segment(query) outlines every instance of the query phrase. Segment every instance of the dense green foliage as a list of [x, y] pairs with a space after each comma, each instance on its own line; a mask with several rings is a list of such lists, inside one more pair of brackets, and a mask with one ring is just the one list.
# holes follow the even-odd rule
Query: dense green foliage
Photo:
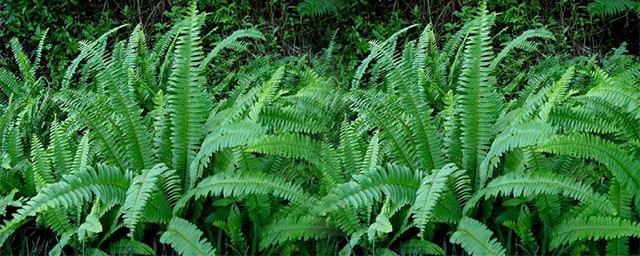
[[[319, 55], [296, 57], [252, 56], [274, 38], [254, 28], [227, 31], [226, 37], [204, 31], [211, 16], [198, 11], [194, 3], [165, 33], [149, 38], [142, 25], [116, 27], [91, 41], [80, 41], [78, 54], [67, 63], [65, 71], [50, 84], [41, 64], [45, 51], [46, 34], [41, 36], [33, 54], [27, 54], [17, 39], [10, 42], [15, 70], [0, 68], [0, 242], [2, 254], [157, 254], [210, 255], [214, 254], [377, 255], [471, 254], [475, 255], [638, 254], [637, 242], [640, 232], [640, 62], [622, 45], [603, 57], [571, 57], [542, 50], [558, 41], [558, 34], [541, 27], [525, 30], [506, 39], [495, 35], [503, 19], [482, 3], [456, 31], [441, 39], [434, 26], [402, 26], [382, 40], [369, 42], [368, 53], [352, 68], [336, 49], [336, 38]], [[354, 8], [346, 1], [304, 1], [295, 8], [304, 17], [337, 16]], [[335, 63], [343, 63], [350, 72], [338, 70]], [[125, 39], [117, 39], [124, 29], [130, 31]], [[539, 51], [550, 55], [538, 59]]]

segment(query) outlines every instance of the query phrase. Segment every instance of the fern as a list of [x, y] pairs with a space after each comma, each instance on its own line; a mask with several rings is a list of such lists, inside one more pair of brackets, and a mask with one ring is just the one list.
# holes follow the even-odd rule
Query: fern
[[211, 244], [202, 238], [203, 232], [198, 230], [196, 226], [181, 218], [174, 217], [169, 223], [167, 229], [160, 238], [160, 242], [171, 245], [180, 255], [214, 255], [216, 251]]
[[192, 197], [196, 199], [210, 195], [236, 196], [240, 196], [252, 194], [256, 194], [260, 195], [269, 194], [297, 203], [305, 205], [314, 205], [314, 199], [303, 191], [300, 185], [288, 182], [278, 177], [261, 173], [220, 173], [202, 180], [199, 184], [184, 195], [177, 204], [174, 212], [181, 210], [188, 200]]
[[592, 135], [582, 134], [571, 134], [573, 135], [556, 136], [543, 143], [538, 147], [538, 151], [584, 158], [593, 159], [604, 164], [623, 185], [630, 191], [635, 194], [639, 187], [640, 183], [640, 178], [635, 170], [640, 169], [640, 163], [626, 152], [611, 142]]
[[500, 195], [511, 195], [515, 197], [525, 197], [544, 194], [560, 194], [585, 203], [588, 207], [599, 213], [616, 214], [611, 201], [606, 197], [593, 191], [590, 187], [575, 180], [570, 177], [561, 176], [555, 173], [543, 172], [529, 172], [527, 173], [510, 173], [496, 178], [489, 182], [486, 187], [479, 191], [469, 200], [465, 206], [465, 212], [469, 213], [481, 198], [487, 198]]
[[491, 74], [493, 72], [488, 61], [494, 56], [490, 47], [489, 31], [493, 17], [488, 14], [483, 4], [474, 25], [470, 32], [471, 36], [465, 47], [463, 64], [461, 74], [459, 91], [457, 103], [460, 108], [460, 123], [463, 129], [461, 134], [462, 146], [462, 168], [473, 174], [486, 154], [491, 139], [494, 135], [491, 127], [496, 120], [499, 107], [496, 103], [498, 99], [493, 87], [496, 81]]
[[591, 15], [604, 16], [611, 16], [618, 15], [626, 11], [635, 11], [636, 13], [640, 13], [640, 6], [637, 1], [633, 0], [615, 0], [617, 1], [609, 0], [592, 0], [587, 7], [587, 9]]
[[[186, 170], [196, 155], [197, 148], [203, 135], [200, 127], [205, 123], [208, 99], [204, 91], [204, 78], [200, 64], [204, 54], [200, 45], [201, 40], [199, 36], [202, 16], [198, 15], [194, 5], [190, 15], [186, 20], [180, 36], [178, 38], [174, 54], [175, 58], [169, 80], [167, 103], [167, 110], [171, 119], [172, 167], [177, 170]], [[182, 174], [182, 178], [186, 178], [186, 174]]]
[[407, 168], [395, 165], [389, 164], [386, 169], [380, 168], [356, 175], [349, 182], [337, 185], [334, 190], [322, 199], [322, 204], [317, 207], [317, 212], [326, 213], [349, 206], [356, 208], [381, 201], [384, 194], [397, 204], [411, 204], [415, 199], [415, 194], [420, 185], [421, 173], [412, 173]]
[[133, 178], [131, 185], [127, 191], [127, 195], [122, 208], [125, 226], [130, 229], [129, 236], [132, 238], [138, 222], [142, 216], [146, 205], [149, 201], [152, 193], [157, 189], [157, 183], [159, 178], [168, 169], [162, 164], [158, 164], [152, 168], [144, 171], [139, 175]]
[[470, 218], [464, 217], [459, 222], [457, 230], [452, 235], [450, 240], [452, 243], [459, 244], [468, 252], [473, 255], [506, 255], [506, 252], [502, 245], [494, 238], [492, 238], [492, 232], [485, 227], [482, 223]]
[[552, 33], [545, 29], [535, 29], [533, 30], [528, 30], [524, 32], [514, 39], [509, 42], [496, 56], [492, 61], [490, 65], [491, 69], [496, 69], [497, 67], [504, 58], [508, 56], [509, 53], [515, 49], [521, 49], [525, 51], [530, 52], [535, 51], [538, 45], [535, 43], [529, 40], [534, 38], [547, 39], [555, 39]]
[[555, 129], [547, 123], [534, 121], [513, 126], [496, 136], [486, 156], [481, 163], [477, 174], [480, 188], [484, 187], [485, 183], [493, 175], [493, 170], [501, 161], [500, 157], [507, 152], [519, 148], [534, 146], [544, 141], [554, 135]]
[[321, 16], [329, 14], [327, 13], [332, 13], [337, 14], [339, 10], [343, 8], [347, 4], [345, 1], [341, 0], [317, 1], [319, 0], [305, 0], [297, 5], [296, 8], [302, 16]]
[[310, 162], [310, 163], [319, 164], [321, 158], [320, 151], [321, 145], [309, 137], [303, 135], [292, 133], [294, 134], [283, 134], [266, 136], [249, 145], [246, 149], [249, 152], [253, 152], [271, 155], [283, 156], [298, 159], [303, 159]]
[[97, 169], [89, 168], [64, 176], [61, 181], [43, 187], [39, 193], [28, 201], [23, 207], [13, 214], [12, 219], [5, 221], [0, 231], [0, 240], [3, 244], [10, 234], [29, 217], [44, 211], [58, 207], [69, 208], [90, 200], [94, 195], [107, 202], [124, 202], [126, 193], [133, 175], [129, 172], [122, 172], [117, 169], [103, 165], [99, 165]]
[[559, 225], [554, 228], [552, 239], [550, 243], [551, 248], [555, 248], [561, 245], [583, 240], [592, 239], [610, 239], [624, 237], [640, 237], [640, 224], [635, 222], [614, 217], [595, 216], [588, 218], [580, 217], [568, 220]]
[[139, 241], [122, 239], [117, 241], [110, 244], [109, 248], [110, 254], [128, 254], [149, 255], [154, 255], [155, 251], [147, 245]]
[[415, 224], [421, 231], [421, 237], [425, 230], [426, 226], [433, 214], [433, 210], [436, 206], [437, 201], [439, 200], [447, 184], [449, 178], [457, 169], [455, 165], [449, 164], [439, 170], [434, 170], [433, 174], [424, 178], [421, 182], [420, 188], [418, 189], [415, 202], [412, 207], [413, 216]]
[[290, 240], [307, 240], [311, 238], [316, 239], [324, 238], [333, 235], [337, 234], [336, 229], [329, 226], [321, 219], [315, 217], [308, 216], [295, 219], [286, 218], [280, 220], [276, 220], [271, 224], [265, 227], [261, 235], [260, 247], [263, 249], [270, 245], [275, 245]]
[[243, 120], [236, 123], [220, 126], [212, 133], [205, 138], [194, 160], [189, 167], [190, 171], [189, 180], [190, 187], [194, 187], [196, 179], [200, 178], [202, 168], [206, 167], [212, 154], [227, 148], [247, 145], [257, 140], [263, 136], [265, 132], [263, 127], [255, 123]]

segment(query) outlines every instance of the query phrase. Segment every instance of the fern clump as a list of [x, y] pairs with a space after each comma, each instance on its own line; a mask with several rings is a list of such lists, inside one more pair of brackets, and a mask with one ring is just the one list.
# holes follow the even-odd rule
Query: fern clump
[[[595, 253], [634, 254], [633, 239], [639, 238], [640, 101], [638, 61], [621, 47], [602, 59], [551, 57], [545, 60], [530, 60], [531, 67], [502, 68], [520, 52], [531, 53], [556, 36], [544, 29], [527, 30], [499, 48], [493, 41], [495, 15], [482, 4], [472, 20], [442, 42], [430, 25], [417, 32], [417, 38], [398, 39], [416, 30], [418, 25], [406, 27], [385, 40], [370, 42], [370, 54], [362, 59], [347, 83], [331, 74], [330, 58], [334, 45], [310, 62], [304, 58], [258, 58], [223, 71], [215, 68], [228, 54], [254, 50], [251, 43], [266, 38], [255, 28], [240, 30], [209, 46], [204, 40], [206, 15], [192, 6], [182, 20], [152, 42], [138, 25], [125, 40], [112, 39], [117, 27], [91, 42], [80, 42], [80, 51], [58, 83], [49, 86], [37, 71], [43, 49], [44, 35], [31, 59], [16, 39], [10, 42], [19, 74], [0, 68], [0, 243], [7, 253], [20, 238], [36, 234], [48, 243], [50, 254], [169, 254], [194, 255], [235, 254], [342, 254], [465, 254], [478, 255]], [[297, 8], [305, 16], [322, 16], [342, 9], [343, 1], [304, 1]]]

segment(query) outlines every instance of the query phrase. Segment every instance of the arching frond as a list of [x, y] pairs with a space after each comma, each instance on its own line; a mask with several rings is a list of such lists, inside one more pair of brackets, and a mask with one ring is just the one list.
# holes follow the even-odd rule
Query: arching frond
[[632, 157], [631, 155], [612, 142], [600, 138], [596, 136], [584, 134], [572, 134], [559, 136], [552, 138], [538, 146], [537, 150], [543, 152], [584, 158], [593, 159], [605, 165], [627, 189], [635, 195], [640, 191], [640, 174], [636, 171], [640, 169], [640, 162]]
[[553, 236], [550, 245], [553, 249], [561, 245], [583, 240], [592, 239], [610, 239], [624, 237], [640, 237], [640, 224], [629, 220], [625, 220], [618, 217], [593, 216], [588, 218], [580, 217], [568, 220], [555, 227], [553, 231]]
[[492, 238], [493, 233], [484, 225], [476, 220], [464, 217], [459, 222], [456, 232], [454, 232], [450, 239], [451, 243], [459, 244], [469, 253], [472, 255], [506, 255], [506, 251], [500, 243], [494, 238]]
[[419, 236], [422, 237], [424, 231], [433, 214], [433, 211], [436, 205], [448, 183], [449, 178], [454, 172], [458, 170], [454, 164], [449, 164], [438, 170], [434, 170], [432, 174], [422, 179], [420, 187], [417, 191], [416, 200], [412, 207], [413, 218], [416, 226], [420, 229], [421, 232]]
[[294, 240], [299, 240], [318, 239], [337, 234], [337, 230], [324, 222], [321, 218], [310, 216], [304, 216], [306, 217], [294, 218], [286, 218], [273, 221], [271, 224], [265, 227], [261, 235], [260, 247], [265, 248], [269, 246], [281, 243], [285, 241]]
[[326, 213], [349, 206], [356, 208], [378, 202], [382, 200], [383, 194], [391, 199], [394, 203], [401, 204], [413, 203], [422, 178], [422, 173], [412, 173], [408, 168], [400, 166], [388, 164], [386, 170], [380, 167], [376, 169], [356, 175], [349, 182], [337, 185], [334, 190], [322, 199], [322, 203], [317, 207], [317, 212]]
[[216, 251], [210, 243], [201, 237], [203, 236], [203, 232], [197, 229], [197, 227], [191, 223], [183, 219], [175, 217], [169, 222], [167, 229], [160, 238], [160, 242], [171, 245], [173, 249], [182, 255], [197, 255], [204, 256], [215, 255]]
[[257, 172], [250, 173], [220, 173], [204, 179], [195, 187], [186, 193], [179, 201], [174, 211], [180, 211], [183, 206], [192, 198], [196, 199], [210, 195], [235, 196], [242, 196], [252, 194], [264, 195], [268, 194], [285, 199], [292, 202], [305, 205], [314, 205], [313, 197], [304, 192], [300, 185], [285, 180], [279, 177]]
[[478, 188], [483, 188], [486, 182], [493, 174], [493, 169], [500, 163], [502, 155], [509, 151], [519, 148], [537, 145], [555, 134], [555, 128], [548, 124], [543, 122], [533, 121], [513, 126], [496, 136], [486, 156], [481, 163], [477, 175], [478, 184], [477, 185]]
[[527, 30], [511, 41], [504, 47], [502, 49], [491, 62], [490, 67], [494, 70], [500, 63], [509, 53], [515, 49], [520, 49], [529, 52], [536, 51], [538, 44], [530, 40], [536, 38], [549, 40], [554, 38], [553, 34], [549, 31], [543, 28], [539, 29]]
[[265, 136], [246, 147], [246, 151], [264, 154], [288, 157], [298, 159], [303, 159], [315, 164], [320, 164], [321, 157], [320, 152], [321, 147], [320, 143], [307, 136], [294, 133], [287, 134], [282, 134]]
[[29, 217], [44, 211], [58, 207], [67, 208], [81, 204], [91, 199], [94, 195], [106, 202], [112, 202], [123, 203], [132, 177], [131, 172], [123, 172], [116, 168], [103, 165], [99, 165], [97, 169], [87, 168], [64, 176], [61, 181], [43, 187], [40, 192], [15, 213], [10, 220], [6, 220], [0, 230], [0, 242], [4, 242], [7, 237], [20, 225]]
[[493, 196], [506, 195], [517, 197], [547, 194], [560, 194], [582, 202], [595, 213], [607, 213], [611, 215], [615, 215], [615, 210], [610, 200], [606, 197], [593, 191], [590, 187], [575, 180], [571, 177], [563, 176], [549, 172], [529, 172], [525, 173], [510, 173], [496, 178], [489, 182], [486, 187], [479, 191], [469, 200], [465, 206], [465, 212], [468, 213], [473, 209], [481, 198], [488, 198]]
[[138, 222], [142, 216], [146, 205], [149, 201], [152, 193], [157, 189], [157, 183], [163, 172], [167, 171], [167, 168], [162, 164], [158, 164], [150, 169], [145, 171], [133, 178], [132, 182], [129, 188], [122, 208], [125, 226], [130, 229], [129, 236], [132, 238]]

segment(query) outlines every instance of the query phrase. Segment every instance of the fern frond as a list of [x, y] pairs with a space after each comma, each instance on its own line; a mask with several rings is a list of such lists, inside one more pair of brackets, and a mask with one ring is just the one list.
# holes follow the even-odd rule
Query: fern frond
[[[399, 101], [403, 106], [406, 114], [411, 115], [408, 124], [412, 134], [412, 139], [415, 146], [416, 154], [421, 164], [422, 169], [427, 170], [442, 168], [445, 163], [445, 154], [443, 150], [443, 142], [440, 134], [432, 123], [431, 116], [431, 110], [426, 102], [424, 89], [420, 82], [419, 75], [407, 71], [411, 70], [395, 64], [399, 66], [389, 73], [386, 78], [393, 84], [397, 85], [397, 90], [400, 95]], [[412, 81], [416, 79], [419, 81]]]
[[316, 120], [309, 118], [309, 115], [297, 108], [291, 107], [284, 107], [280, 108], [266, 108], [260, 115], [260, 122], [271, 130], [273, 131], [288, 132], [298, 132], [312, 134], [320, 134], [327, 131], [326, 127], [321, 123]]
[[590, 239], [590, 240], [601, 239], [603, 238], [608, 240], [623, 237], [640, 237], [640, 225], [639, 223], [617, 217], [594, 216], [587, 218], [581, 217], [570, 219], [557, 226], [553, 230], [553, 235], [550, 244], [551, 248], [556, 248], [564, 244], [570, 244], [574, 242]]
[[507, 57], [509, 53], [515, 49], [520, 49], [529, 52], [535, 51], [538, 45], [531, 41], [531, 39], [537, 38], [549, 40], [554, 38], [553, 34], [547, 30], [543, 28], [537, 29], [528, 30], [524, 32], [514, 39], [509, 42], [496, 56], [492, 61], [490, 65], [491, 69], [495, 69], [505, 57]]
[[202, 238], [203, 234], [195, 225], [183, 219], [175, 217], [168, 223], [167, 229], [160, 238], [160, 243], [168, 244], [181, 255], [199, 255], [204, 256], [215, 255], [216, 251], [209, 242]]
[[[496, 82], [493, 76], [489, 61], [493, 56], [489, 34], [493, 17], [487, 14], [486, 6], [482, 5], [475, 23], [470, 32], [471, 36], [466, 45], [464, 52], [464, 60], [459, 81], [457, 105], [460, 109], [460, 123], [462, 127], [461, 139], [462, 143], [462, 163], [461, 168], [467, 170], [471, 175], [476, 172], [490, 145], [494, 133], [492, 126], [496, 119], [499, 108], [498, 102], [502, 101], [496, 94], [494, 86]], [[470, 176], [475, 180], [475, 175]]]
[[306, 217], [294, 218], [289, 218], [287, 217], [273, 221], [272, 223], [265, 227], [261, 234], [260, 248], [264, 249], [271, 245], [275, 245], [286, 241], [297, 240], [320, 239], [337, 234], [337, 229], [329, 225], [321, 218], [310, 216], [304, 216]]
[[19, 209], [13, 214], [12, 219], [5, 221], [0, 231], [0, 244], [27, 218], [41, 212], [58, 207], [67, 208], [79, 205], [89, 200], [95, 195], [105, 202], [116, 202], [120, 204], [124, 202], [127, 190], [133, 175], [129, 172], [123, 172], [115, 168], [103, 165], [98, 165], [97, 171], [92, 168], [87, 168], [64, 176], [61, 181], [43, 187], [39, 193], [28, 201], [23, 207]]
[[479, 191], [469, 200], [465, 206], [465, 213], [469, 213], [481, 198], [487, 198], [502, 195], [507, 195], [517, 197], [526, 197], [536, 195], [549, 194], [558, 194], [575, 199], [585, 204], [595, 212], [602, 213], [615, 214], [615, 210], [610, 200], [606, 197], [598, 193], [594, 192], [592, 188], [575, 180], [571, 177], [563, 176], [549, 172], [529, 172], [525, 173], [510, 173], [496, 178], [489, 182], [486, 187]]
[[432, 174], [422, 179], [420, 187], [417, 191], [416, 199], [412, 207], [412, 213], [415, 224], [420, 230], [419, 237], [423, 237], [427, 224], [430, 220], [437, 202], [446, 188], [449, 178], [454, 172], [458, 170], [454, 164], [449, 164], [438, 170], [433, 170]]
[[538, 115], [542, 121], [547, 121], [549, 114], [554, 106], [562, 101], [562, 100], [566, 95], [570, 84], [575, 72], [575, 67], [570, 65], [562, 75], [560, 79], [554, 83], [555, 84], [551, 87], [551, 91], [545, 96], [547, 99], [543, 105], [540, 108]]
[[236, 123], [228, 124], [217, 127], [211, 134], [207, 135], [194, 159], [191, 163], [189, 169], [189, 187], [195, 186], [195, 181], [201, 177], [202, 169], [208, 166], [211, 156], [215, 153], [223, 149], [247, 145], [257, 140], [263, 136], [266, 130], [258, 124], [253, 122], [243, 120]]
[[72, 162], [70, 165], [70, 171], [74, 171], [83, 169], [90, 165], [91, 160], [90, 157], [90, 140], [88, 135], [84, 135], [80, 140], [80, 142], [76, 150], [76, 152]]
[[144, 213], [143, 211], [146, 205], [149, 201], [152, 193], [157, 189], [157, 183], [162, 174], [168, 169], [162, 164], [156, 164], [153, 168], [144, 171], [140, 174], [133, 178], [132, 182], [128, 190], [122, 209], [125, 226], [130, 229], [129, 236], [132, 239], [135, 232], [136, 226], [138, 222]]
[[537, 151], [583, 158], [595, 160], [605, 165], [622, 184], [631, 192], [636, 196], [640, 191], [640, 176], [637, 171], [640, 169], [640, 161], [632, 157], [629, 153], [622, 149], [617, 145], [610, 141], [602, 139], [596, 136], [584, 134], [572, 134], [570, 135], [556, 136], [538, 146]]
[[322, 199], [322, 203], [316, 207], [317, 211], [324, 214], [335, 210], [349, 206], [356, 208], [381, 201], [384, 195], [392, 200], [395, 204], [402, 204], [413, 203], [415, 199], [417, 190], [419, 189], [422, 178], [422, 172], [417, 172], [413, 173], [406, 167], [388, 164], [386, 170], [380, 167], [354, 176], [351, 181], [336, 186], [335, 189]]
[[506, 255], [506, 251], [496, 238], [492, 238], [493, 233], [483, 224], [473, 219], [464, 216], [459, 223], [456, 232], [453, 233], [450, 239], [451, 243], [459, 244], [469, 253], [472, 255]]
[[111, 98], [109, 98], [114, 110], [121, 118], [120, 123], [123, 134], [124, 143], [133, 168], [139, 170], [151, 168], [155, 160], [153, 156], [151, 136], [147, 131], [146, 127], [143, 126], [141, 116], [142, 110], [139, 108], [135, 99], [132, 69], [124, 70], [120, 63], [110, 63], [102, 65], [106, 68], [99, 71], [96, 79], [105, 84]]
[[211, 195], [221, 195], [225, 197], [234, 196], [243, 196], [251, 194], [264, 195], [269, 194], [296, 203], [304, 205], [314, 205], [315, 198], [305, 192], [300, 185], [285, 180], [280, 177], [257, 172], [250, 173], [220, 173], [204, 179], [195, 187], [187, 192], [179, 201], [174, 211], [180, 211], [191, 198], [197, 199]]
[[205, 69], [210, 64], [213, 59], [219, 55], [222, 50], [227, 49], [232, 49], [238, 52], [244, 51], [247, 47], [245, 43], [238, 40], [246, 38], [265, 40], [264, 35], [259, 31], [255, 29], [251, 28], [250, 29], [238, 30], [234, 31], [231, 35], [225, 38], [221, 41], [216, 43], [216, 45], [207, 55], [200, 64], [200, 68]]
[[253, 152], [270, 155], [282, 156], [297, 159], [302, 159], [315, 164], [320, 164], [321, 155], [320, 154], [321, 144], [318, 142], [307, 136], [293, 133], [265, 136], [246, 147], [246, 152]]
[[555, 108], [549, 116], [549, 122], [555, 126], [559, 127], [560, 130], [567, 132], [583, 132], [605, 134], [612, 134], [620, 131], [621, 129], [604, 118], [594, 115], [595, 111], [584, 108], [564, 108]]
[[626, 11], [635, 11], [636, 13], [640, 13], [640, 6], [638, 6], [638, 2], [634, 0], [592, 0], [587, 7], [587, 9], [591, 15], [604, 16], [602, 17], [618, 15]]
[[[379, 57], [389, 50], [386, 48], [390, 45], [395, 45], [396, 40], [399, 36], [417, 25], [413, 25], [408, 27], [404, 28], [393, 34], [384, 41], [378, 44], [372, 44], [373, 46], [370, 51], [370, 54], [364, 59], [361, 62], [357, 69], [351, 82], [351, 88], [358, 88], [362, 78], [364, 75], [370, 63], [375, 59]], [[396, 47], [388, 47], [393, 49]]]
[[[186, 20], [176, 44], [172, 69], [169, 79], [167, 102], [167, 109], [171, 122], [172, 168], [184, 172], [188, 170], [189, 165], [195, 157], [198, 146], [203, 136], [201, 129], [207, 117], [209, 101], [204, 88], [205, 78], [203, 74], [203, 69], [200, 65], [204, 55], [199, 34], [202, 17], [192, 8], [190, 16]], [[186, 173], [182, 173], [183, 180], [186, 181]]]
[[17, 64], [21, 74], [28, 86], [34, 85], [36, 80], [33, 72], [32, 74], [32, 64], [29, 60], [27, 56], [23, 51], [22, 46], [19, 42], [17, 38], [12, 38], [9, 43], [14, 58]]
[[264, 107], [274, 96], [278, 89], [283, 78], [285, 74], [285, 67], [281, 66], [273, 73], [271, 77], [264, 85], [259, 93], [253, 105], [249, 109], [248, 115], [248, 119], [255, 121], [258, 119], [258, 115], [260, 114]]
[[94, 51], [94, 48], [98, 47], [106, 41], [109, 36], [128, 25], [125, 24], [112, 29], [108, 31], [103, 34], [97, 39], [91, 43], [81, 42], [81, 50], [79, 54], [72, 60], [66, 70], [61, 82], [61, 88], [67, 88], [70, 86], [71, 80], [75, 73], [81, 61], [85, 60], [90, 54], [90, 51]]
[[412, 139], [411, 131], [405, 119], [402, 116], [395, 114], [404, 111], [396, 105], [398, 105], [394, 98], [389, 97], [380, 93], [362, 92], [354, 91], [352, 94], [352, 100], [355, 110], [366, 116], [373, 125], [377, 126], [380, 130], [381, 139], [390, 143], [394, 154], [398, 162], [415, 170], [420, 169], [420, 161], [414, 156], [416, 151], [414, 143], [409, 143]]
[[155, 255], [156, 253], [152, 248], [142, 242], [133, 240], [122, 239], [117, 241], [110, 244], [109, 247], [109, 251], [111, 254], [124, 255], [136, 254], [137, 255]]
[[599, 86], [593, 88], [587, 92], [586, 97], [598, 99], [609, 103], [620, 108], [624, 111], [631, 114], [636, 120], [640, 119], [640, 89], [622, 85], [619, 84], [613, 85], [614, 81], [607, 79]]
[[129, 167], [129, 160], [126, 156], [121, 141], [123, 141], [122, 136], [122, 132], [119, 127], [110, 117], [108, 113], [109, 109], [109, 105], [104, 97], [100, 97], [87, 91], [64, 91], [59, 94], [58, 99], [64, 110], [66, 110], [75, 117], [78, 122], [91, 128], [90, 134], [94, 141], [98, 141], [102, 147], [104, 156], [106, 157], [107, 162], [111, 163], [122, 169]]
[[491, 147], [486, 156], [481, 163], [477, 174], [478, 182], [478, 188], [483, 188], [486, 182], [493, 174], [493, 170], [500, 162], [500, 157], [507, 152], [519, 148], [537, 145], [555, 134], [555, 128], [546, 123], [542, 122], [533, 121], [522, 124], [515, 125], [497, 135], [491, 146]]
[[56, 175], [61, 176], [67, 173], [72, 169], [71, 167], [73, 158], [71, 150], [68, 139], [66, 135], [63, 130], [62, 124], [58, 122], [53, 122], [51, 126], [50, 145], [50, 149], [52, 153], [52, 161], [54, 169], [55, 169]]
[[[612, 181], [610, 190], [609, 191], [609, 196], [615, 207], [617, 211], [619, 217], [623, 219], [628, 219], [632, 217], [631, 207], [632, 197], [630, 193], [621, 187], [620, 183], [616, 181]], [[607, 243], [606, 251], [608, 255], [629, 255], [629, 239], [625, 237], [617, 238], [609, 240]]]
[[[354, 174], [358, 172], [358, 170], [362, 170], [359, 165], [362, 165], [362, 146], [355, 133], [353, 125], [350, 125], [346, 120], [341, 124], [340, 133], [340, 138], [339, 151], [342, 161], [343, 168], [347, 174], [347, 176], [350, 174]], [[378, 138], [377, 134], [375, 137]]]
[[348, 4], [343, 0], [305, 0], [296, 6], [297, 11], [303, 16], [308, 16], [315, 17], [327, 15], [329, 13], [337, 14], [337, 13]]
[[412, 239], [403, 243], [400, 247], [400, 251], [402, 255], [446, 255], [445, 251], [438, 245], [432, 242], [424, 240]]
[[21, 97], [26, 91], [23, 85], [22, 81], [11, 72], [5, 69], [0, 69], [0, 91], [5, 95], [7, 99], [13, 96], [16, 97]]
[[36, 190], [39, 191], [48, 184], [54, 183], [55, 179], [51, 167], [51, 157], [50, 153], [43, 148], [42, 144], [38, 138], [35, 135], [32, 139], [31, 151], [32, 163], [32, 167], [34, 170], [34, 175]]

